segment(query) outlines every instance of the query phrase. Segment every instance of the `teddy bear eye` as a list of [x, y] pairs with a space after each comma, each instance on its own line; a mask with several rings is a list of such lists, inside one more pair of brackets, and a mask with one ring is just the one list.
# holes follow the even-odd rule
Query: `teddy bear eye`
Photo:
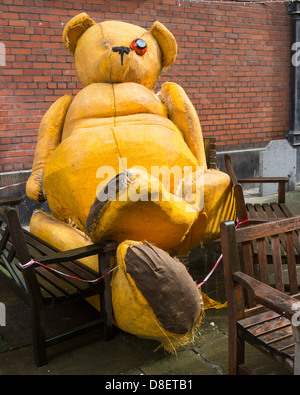
[[145, 54], [147, 50], [147, 46], [146, 42], [142, 39], [139, 38], [133, 41], [132, 42], [130, 48], [135, 51], [138, 55], [142, 55], [141, 56]]

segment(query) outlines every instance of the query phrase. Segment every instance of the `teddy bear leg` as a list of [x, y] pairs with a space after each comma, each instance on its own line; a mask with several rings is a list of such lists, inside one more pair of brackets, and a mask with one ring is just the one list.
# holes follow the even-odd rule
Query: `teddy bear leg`
[[137, 240], [141, 241], [145, 240], [171, 253], [173, 247], [179, 244], [184, 236], [198, 216], [197, 210], [191, 209], [192, 205], [183, 199], [178, 199], [166, 190], [162, 183], [158, 179], [139, 169], [131, 169], [121, 173], [109, 182], [98, 195], [90, 209], [86, 223], [86, 231], [93, 242], [98, 242], [108, 240], [113, 240], [120, 243], [126, 240]]
[[[30, 232], [56, 248], [62, 251], [73, 249], [86, 246], [92, 244], [92, 242], [87, 235], [71, 225], [61, 222], [52, 216], [40, 210], [36, 210], [33, 214], [30, 221]], [[98, 271], [98, 256], [95, 256], [78, 259], [82, 263], [95, 271]], [[100, 310], [100, 302], [98, 296], [93, 296], [86, 299], [95, 309]]]
[[[90, 245], [92, 242], [87, 235], [78, 229], [66, 223], [64, 223], [58, 220], [51, 215], [37, 209], [33, 214], [30, 221], [30, 232], [59, 250], [64, 251]], [[94, 270], [98, 270], [98, 264], [97, 257], [90, 257], [88, 258], [83, 258], [81, 261]]]
[[191, 340], [195, 328], [200, 324], [203, 312], [202, 296], [192, 278], [183, 264], [162, 250], [146, 242], [139, 242], [127, 240], [119, 245], [117, 252], [117, 269], [113, 272], [111, 284], [115, 325], [126, 332], [140, 336], [155, 338], [162, 342], [163, 346], [170, 351], [175, 351], [178, 345]]
[[218, 239], [220, 235], [220, 224], [222, 221], [235, 220], [235, 201], [233, 191], [232, 184], [228, 175], [218, 170], [210, 169], [204, 172], [202, 203], [203, 201], [203, 208], [198, 217], [191, 227], [189, 231], [185, 236], [180, 245], [173, 250], [173, 253], [184, 256], [192, 249], [196, 247], [202, 242], [209, 242]]

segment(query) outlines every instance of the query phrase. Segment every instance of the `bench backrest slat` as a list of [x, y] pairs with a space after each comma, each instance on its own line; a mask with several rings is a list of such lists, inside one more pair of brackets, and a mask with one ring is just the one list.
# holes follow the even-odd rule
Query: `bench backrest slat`
[[15, 249], [17, 258], [21, 264], [27, 264], [31, 259], [26, 243], [24, 236], [23, 230], [20, 223], [17, 213], [14, 209], [9, 208], [5, 210], [5, 216], [7, 220], [7, 225], [9, 230], [13, 245]]
[[24, 264], [30, 261], [31, 257], [24, 236], [24, 232], [21, 226], [17, 212], [9, 207], [4, 210], [0, 207], [1, 228], [2, 232], [0, 234], [0, 263], [7, 271], [9, 273], [14, 287], [18, 284], [20, 284], [20, 295], [24, 300], [28, 300], [28, 293], [40, 295], [40, 288], [33, 268], [29, 267], [24, 270], [20, 267], [19, 263]]
[[22, 274], [20, 267], [18, 267], [18, 259], [15, 258], [16, 254], [16, 251], [13, 245], [11, 232], [8, 223], [6, 215], [7, 210], [3, 210], [1, 207], [0, 212], [1, 223], [0, 242], [0, 263], [3, 267], [9, 274], [13, 282], [14, 282], [22, 286], [25, 291], [27, 291], [26, 283]]
[[275, 279], [276, 288], [280, 291], [283, 292], [285, 291], [284, 286], [284, 279], [282, 261], [282, 253], [279, 235], [274, 235], [272, 236], [271, 237], [271, 242], [273, 253], [273, 260]]

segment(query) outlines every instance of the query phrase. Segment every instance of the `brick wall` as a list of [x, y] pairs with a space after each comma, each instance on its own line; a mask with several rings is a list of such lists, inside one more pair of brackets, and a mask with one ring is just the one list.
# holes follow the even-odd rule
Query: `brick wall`
[[64, 26], [73, 15], [85, 11], [97, 22], [107, 19], [119, 19], [149, 28], [156, 19], [162, 22], [171, 30], [178, 42], [178, 61], [160, 78], [157, 88], [166, 80], [172, 80], [180, 84], [186, 91], [196, 108], [201, 122], [204, 135], [217, 136], [218, 150], [247, 148], [264, 146], [271, 140], [284, 138], [289, 126], [289, 94], [290, 32], [291, 19], [286, 11], [286, 4], [271, 0], [267, 5], [229, 1], [164, 0], [122, 1], [95, 0], [63, 1], [29, 0], [2, 0], [0, 6], [0, 42], [5, 45], [6, 65], [0, 65], [0, 172], [31, 169], [37, 137], [37, 132], [41, 118], [52, 102], [65, 93], [75, 93], [82, 87], [77, 78], [72, 58], [64, 48], [61, 37]]

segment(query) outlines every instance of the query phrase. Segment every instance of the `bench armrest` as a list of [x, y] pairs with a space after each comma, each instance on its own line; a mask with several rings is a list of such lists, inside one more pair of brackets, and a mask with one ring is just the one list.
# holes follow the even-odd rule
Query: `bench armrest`
[[296, 311], [300, 308], [300, 301], [293, 297], [285, 294], [272, 287], [241, 272], [235, 272], [233, 275], [234, 280], [239, 283], [249, 291], [253, 296], [255, 300], [259, 303], [281, 315], [291, 320]]
[[[249, 219], [247, 222], [248, 225], [256, 225], [269, 222], [272, 221], [272, 217], [271, 219]], [[274, 218], [275, 221], [278, 218]]]
[[236, 181], [239, 183], [278, 183], [278, 203], [285, 203], [285, 194], [286, 184], [289, 180], [289, 178], [287, 177], [258, 177], [254, 178], [240, 178]]
[[251, 219], [251, 218], [246, 221], [245, 222], [240, 224], [239, 227], [244, 227], [252, 225], [257, 225], [265, 223], [268, 223], [273, 221], [277, 221], [279, 219], [276, 217], [272, 218], [264, 219]]
[[113, 241], [106, 242], [98, 243], [74, 249], [61, 252], [62, 251], [48, 255], [42, 257], [37, 259], [39, 263], [47, 264], [63, 262], [67, 262], [71, 260], [75, 260], [94, 255], [107, 252], [116, 250], [118, 243]]
[[286, 177], [255, 177], [253, 178], [239, 178], [238, 181], [240, 183], [284, 183], [284, 184], [288, 182], [290, 178]]

